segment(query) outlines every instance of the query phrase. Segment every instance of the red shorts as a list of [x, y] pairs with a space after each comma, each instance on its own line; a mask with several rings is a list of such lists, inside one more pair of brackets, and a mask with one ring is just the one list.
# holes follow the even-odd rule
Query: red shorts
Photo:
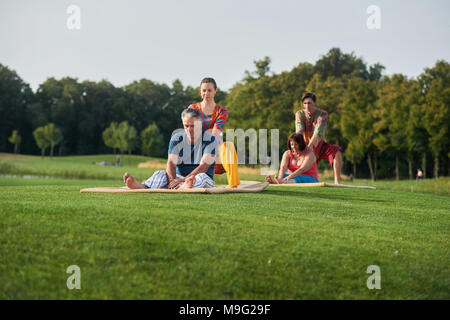
[[[318, 164], [320, 160], [328, 160], [328, 161], [333, 168], [333, 163], [335, 156], [338, 151], [342, 151], [341, 147], [337, 145], [335, 145], [329, 144], [324, 142], [320, 147], [320, 150], [315, 149], [314, 152], [316, 155], [317, 159], [316, 163]], [[317, 153], [315, 152], [318, 151]]]

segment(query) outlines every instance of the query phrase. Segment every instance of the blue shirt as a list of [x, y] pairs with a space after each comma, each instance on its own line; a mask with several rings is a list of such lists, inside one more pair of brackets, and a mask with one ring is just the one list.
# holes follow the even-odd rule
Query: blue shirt
[[[173, 135], [169, 143], [168, 154], [174, 154], [178, 156], [178, 162], [176, 168], [176, 174], [185, 177], [199, 166], [201, 159], [204, 154], [210, 154], [214, 155], [218, 154], [218, 143], [216, 138], [212, 134], [207, 131], [203, 131], [202, 136], [198, 139], [192, 145], [187, 137], [186, 133], [184, 130]], [[206, 172], [207, 175], [213, 179], [215, 166], [215, 162], [213, 162]]]

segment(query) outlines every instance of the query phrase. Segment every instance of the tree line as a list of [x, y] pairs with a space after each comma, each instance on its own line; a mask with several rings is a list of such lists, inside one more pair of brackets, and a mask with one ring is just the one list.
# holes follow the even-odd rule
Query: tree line
[[[384, 66], [378, 63], [370, 66], [352, 53], [347, 54], [334, 47], [314, 64], [301, 63], [289, 71], [274, 74], [270, 72], [270, 57], [255, 62], [255, 71], [245, 71], [245, 77], [229, 91], [224, 102], [230, 114], [228, 127], [253, 128], [280, 128], [280, 146], [295, 129], [294, 118], [295, 111], [302, 107], [300, 99], [303, 92], [314, 92], [317, 97], [317, 107], [328, 111], [329, 118], [325, 136], [328, 142], [340, 145], [344, 151], [344, 172], [358, 177], [369, 177], [374, 180], [378, 178], [413, 178], [419, 167], [428, 177], [450, 174], [449, 126], [450, 122], [450, 66], [448, 62], [441, 60], [414, 79], [401, 74], [383, 76]], [[328, 167], [323, 161], [322, 168]]]
[[[270, 57], [255, 61], [255, 71], [245, 71], [244, 77], [227, 92], [220, 90], [215, 100], [229, 111], [229, 120], [225, 129], [239, 128], [248, 129], [280, 128], [280, 145], [283, 146], [287, 136], [295, 130], [294, 113], [301, 107], [300, 98], [304, 91], [316, 92], [317, 107], [327, 110], [329, 114], [326, 136], [327, 142], [339, 144], [344, 150], [344, 172], [360, 177], [381, 178], [411, 178], [419, 166], [427, 176], [449, 175], [450, 169], [450, 153], [449, 142], [450, 68], [448, 62], [441, 60], [416, 78], [409, 78], [401, 74], [383, 76], [384, 66], [378, 63], [370, 66], [352, 53], [344, 53], [338, 48], [333, 48], [314, 63], [300, 63], [288, 71], [273, 74], [270, 70]], [[93, 154], [120, 152], [165, 156], [171, 133], [182, 126], [180, 116], [182, 109], [199, 100], [198, 87], [185, 86], [177, 79], [170, 86], [143, 79], [121, 87], [116, 87], [106, 80], [95, 82], [66, 77], [61, 79], [48, 78], [35, 92], [12, 70], [0, 64], [0, 152], [20, 151], [29, 154], [42, 154], [42, 144], [37, 143], [35, 130], [51, 125], [60, 130], [60, 140], [56, 143], [58, 155]]]
[[[159, 157], [163, 156], [166, 148], [162, 134], [155, 122], [146, 127], [139, 135], [135, 127], [129, 124], [128, 121], [124, 121], [119, 124], [116, 122], [112, 122], [108, 128], [104, 130], [102, 135], [105, 145], [113, 149], [115, 155], [118, 149], [121, 153], [126, 152], [130, 153], [140, 147], [144, 155]], [[140, 141], [142, 145], [138, 145]]]

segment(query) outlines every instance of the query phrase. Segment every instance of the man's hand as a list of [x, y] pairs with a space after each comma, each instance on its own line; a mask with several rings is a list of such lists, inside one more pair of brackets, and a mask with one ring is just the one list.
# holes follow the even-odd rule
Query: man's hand
[[171, 189], [178, 189], [180, 185], [180, 184], [184, 182], [184, 179], [178, 178], [176, 178], [172, 180], [169, 184], [168, 188]]
[[292, 179], [290, 175], [287, 176], [281, 180], [282, 185], [283, 184], [288, 182], [288, 180]]

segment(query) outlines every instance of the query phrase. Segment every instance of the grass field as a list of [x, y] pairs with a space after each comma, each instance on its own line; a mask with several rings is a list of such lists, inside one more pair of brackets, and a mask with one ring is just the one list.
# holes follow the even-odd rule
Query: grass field
[[[24, 174], [66, 177], [58, 179], [0, 177], [0, 299], [450, 299], [449, 247], [450, 215], [449, 178], [419, 182], [376, 181], [377, 190], [321, 188], [268, 188], [260, 194], [80, 194], [80, 188], [100, 186], [120, 186], [122, 173], [127, 170], [143, 180], [154, 170], [135, 167], [138, 163], [149, 159], [133, 155], [130, 164], [120, 168], [97, 166], [91, 162], [114, 161], [103, 156], [68, 157], [42, 160], [38, 157], [22, 156], [15, 159], [9, 154], [0, 154], [0, 174]], [[81, 290], [68, 290], [66, 267], [77, 264], [81, 270]], [[369, 290], [366, 285], [369, 265], [378, 265], [381, 271], [381, 290]], [[250, 180], [261, 180], [260, 176], [248, 174], [241, 177]], [[225, 183], [221, 176], [217, 182]]]

